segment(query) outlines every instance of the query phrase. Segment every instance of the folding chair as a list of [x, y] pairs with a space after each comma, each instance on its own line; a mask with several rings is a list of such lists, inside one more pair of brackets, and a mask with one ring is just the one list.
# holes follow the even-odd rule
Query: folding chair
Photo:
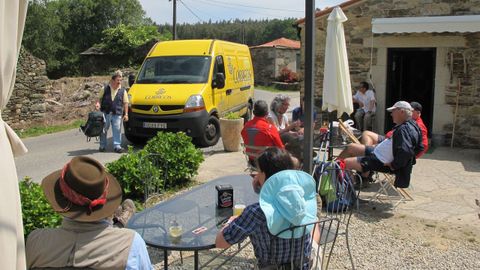
[[247, 169], [246, 167], [245, 171], [253, 172], [257, 170], [254, 163], [254, 160], [263, 153], [263, 151], [271, 146], [260, 146], [248, 145], [244, 143], [242, 143], [242, 150], [246, 159], [247, 165]]
[[328, 162], [317, 167], [317, 171], [315, 173], [315, 179], [318, 184], [318, 192], [323, 197], [322, 201], [326, 202], [325, 206], [321, 214], [326, 217], [338, 218], [340, 227], [338, 234], [345, 236], [346, 245], [351, 263], [352, 269], [355, 269], [355, 266], [349, 242], [349, 225], [354, 209], [358, 210], [359, 202], [360, 190], [355, 190], [353, 186], [353, 178], [357, 177], [357, 181], [362, 181], [360, 175], [354, 171], [341, 169], [337, 162]]
[[161, 154], [155, 153], [149, 153], [140, 157], [139, 172], [144, 182], [144, 205], [145, 207], [149, 206], [151, 201], [158, 197], [165, 191], [168, 179], [168, 163], [160, 162], [160, 161]]
[[[312, 269], [318, 270], [328, 269], [329, 264], [338, 233], [339, 221], [337, 218], [327, 217], [314, 222], [288, 228], [271, 238], [270, 247], [270, 258], [272, 258], [275, 251], [274, 247], [276, 247], [275, 242], [279, 239], [278, 235], [287, 232], [291, 233], [290, 242], [289, 240], [288, 246], [282, 246], [282, 250], [289, 250], [289, 260], [287, 263], [277, 262], [273, 262], [271, 269], [283, 270]], [[310, 240], [311, 252], [305, 251], [305, 242]], [[294, 234], [299, 231], [303, 232], [301, 238], [294, 238]], [[311, 227], [311, 231], [309, 234], [306, 228]], [[316, 244], [312, 244], [314, 240]], [[319, 241], [317, 245], [316, 240]]]
[[392, 204], [393, 208], [395, 208], [401, 203], [408, 201], [414, 201], [413, 197], [403, 188], [399, 188], [394, 186], [395, 176], [391, 174], [387, 173], [380, 172], [376, 172], [375, 180], [380, 186], [376, 192], [371, 198], [369, 203], [371, 204], [376, 201], [382, 203], [387, 201]]

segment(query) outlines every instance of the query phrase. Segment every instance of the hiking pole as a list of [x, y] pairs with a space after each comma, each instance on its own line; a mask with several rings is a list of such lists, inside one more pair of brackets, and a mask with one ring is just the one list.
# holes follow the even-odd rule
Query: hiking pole
[[451, 143], [450, 147], [453, 148], [454, 142], [455, 131], [457, 118], [458, 109], [460, 90], [461, 92], [461, 82], [460, 78], [458, 78], [457, 89], [456, 101], [454, 117], [452, 133]]

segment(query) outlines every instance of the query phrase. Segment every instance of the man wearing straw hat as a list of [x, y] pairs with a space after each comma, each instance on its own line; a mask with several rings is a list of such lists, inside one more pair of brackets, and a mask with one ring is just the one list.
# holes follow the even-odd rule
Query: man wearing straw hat
[[[301, 225], [316, 221], [317, 207], [315, 181], [310, 175], [301, 171], [291, 170], [294, 166], [290, 155], [286, 150], [275, 148], [268, 148], [257, 159], [259, 173], [253, 179], [254, 190], [257, 184], [260, 188], [260, 195], [259, 202], [246, 207], [240, 216], [232, 218], [228, 221], [226, 226], [217, 234], [216, 247], [221, 248], [227, 248], [236, 243], [239, 243], [249, 236], [258, 262], [259, 269], [265, 270], [288, 264], [290, 267], [290, 251], [285, 248], [291, 240], [291, 234], [287, 232], [282, 233], [274, 242], [274, 247], [270, 246], [272, 238], [277, 234], [293, 225]], [[295, 231], [295, 242], [296, 252], [295, 261], [303, 256], [309, 258], [312, 247], [310, 234], [306, 235], [304, 246], [304, 255], [301, 254], [302, 247], [300, 238], [302, 231]], [[309, 263], [307, 259], [301, 269], [309, 269]], [[313, 226], [307, 228], [309, 233]]]
[[120, 206], [122, 199], [122, 189], [114, 176], [106, 172], [101, 164], [97, 161], [88, 157], [82, 156], [74, 158], [61, 169], [52, 173], [43, 179], [41, 186], [48, 201], [54, 210], [64, 216], [62, 224], [59, 228], [37, 229], [29, 234], [26, 245], [27, 268], [51, 268], [70, 267], [100, 269], [153, 269], [146, 248], [144, 240], [133, 230], [113, 227], [109, 219]]

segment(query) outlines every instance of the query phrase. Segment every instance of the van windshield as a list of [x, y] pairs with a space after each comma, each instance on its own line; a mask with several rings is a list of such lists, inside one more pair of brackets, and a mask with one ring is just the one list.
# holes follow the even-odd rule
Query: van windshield
[[146, 59], [146, 60], [140, 72], [136, 83], [143, 84], [169, 83], [176, 84], [184, 84], [205, 83], [207, 82], [209, 73], [211, 58], [210, 56], [165, 56], [163, 57], [154, 57]]

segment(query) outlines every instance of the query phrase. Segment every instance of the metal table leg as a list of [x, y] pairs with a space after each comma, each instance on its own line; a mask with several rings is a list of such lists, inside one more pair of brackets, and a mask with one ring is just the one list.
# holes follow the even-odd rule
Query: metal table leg
[[198, 251], [194, 251], [194, 270], [198, 270], [199, 269], [198, 262]]
[[168, 253], [166, 249], [164, 249], [164, 270], [168, 270]]

